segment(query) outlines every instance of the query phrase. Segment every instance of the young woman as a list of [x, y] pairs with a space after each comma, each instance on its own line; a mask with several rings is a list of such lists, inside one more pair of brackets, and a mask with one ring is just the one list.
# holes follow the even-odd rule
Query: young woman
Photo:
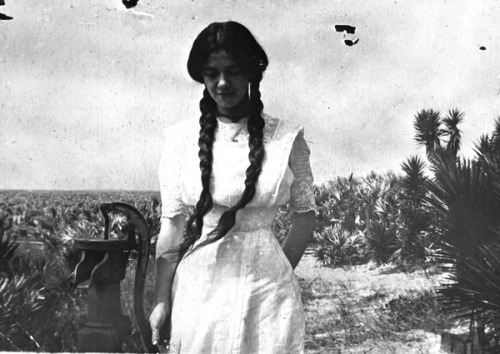
[[[304, 319], [299, 285], [293, 271], [311, 238], [314, 225], [315, 208], [308, 148], [301, 128], [264, 114], [259, 85], [268, 64], [267, 55], [247, 28], [237, 22], [211, 23], [195, 40], [188, 59], [188, 70], [191, 77], [205, 86], [200, 104], [201, 116], [198, 122], [191, 120], [182, 121], [167, 129], [166, 144], [159, 168], [159, 175], [162, 198], [162, 225], [157, 244], [156, 304], [150, 316], [153, 345], [159, 342], [161, 325], [168, 320], [171, 324], [170, 351], [185, 353], [302, 353], [304, 344]], [[293, 223], [281, 248], [270, 228], [279, 206], [288, 202], [293, 213]]]

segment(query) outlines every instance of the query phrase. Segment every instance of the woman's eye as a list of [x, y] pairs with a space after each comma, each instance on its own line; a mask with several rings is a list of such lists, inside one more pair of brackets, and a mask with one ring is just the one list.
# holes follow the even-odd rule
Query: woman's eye
[[230, 69], [228, 73], [231, 75], [239, 75], [241, 73], [241, 69], [239, 68], [234, 68]]
[[211, 77], [215, 77], [217, 74], [216, 70], [210, 69], [204, 69], [203, 72], [203, 76]]

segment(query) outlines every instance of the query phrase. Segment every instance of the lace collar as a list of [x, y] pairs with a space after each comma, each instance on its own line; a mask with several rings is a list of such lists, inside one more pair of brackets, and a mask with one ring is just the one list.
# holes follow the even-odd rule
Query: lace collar
[[238, 122], [233, 122], [226, 118], [222, 117], [217, 117], [218, 125], [216, 133], [216, 139], [219, 141], [237, 142], [244, 141], [248, 141], [248, 137], [249, 135], [248, 131], [247, 126], [248, 117], [241, 118]]
[[[237, 122], [233, 122], [226, 118], [222, 117], [217, 117], [218, 125], [216, 132], [216, 140], [220, 141], [233, 142], [239, 142], [243, 141], [247, 142], [249, 135], [247, 127], [247, 122], [249, 117], [245, 117], [241, 119]], [[269, 117], [265, 115], [266, 124], [264, 130], [264, 141], [269, 142], [273, 137], [279, 123], [279, 119]]]

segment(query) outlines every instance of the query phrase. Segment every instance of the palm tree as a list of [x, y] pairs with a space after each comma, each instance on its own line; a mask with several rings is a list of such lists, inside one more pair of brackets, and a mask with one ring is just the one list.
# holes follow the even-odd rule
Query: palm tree
[[500, 171], [500, 116], [495, 121], [494, 125], [494, 129], [491, 138], [489, 135], [485, 135], [481, 136], [479, 140], [475, 146], [475, 150], [478, 160], [482, 163], [486, 173], [489, 174], [492, 169], [496, 171]]
[[441, 129], [441, 121], [440, 112], [431, 109], [425, 110], [423, 109], [415, 115], [414, 127], [416, 131], [415, 139], [417, 143], [425, 147], [428, 157], [432, 156], [435, 152], [441, 148], [441, 139], [443, 132]]
[[438, 225], [442, 232], [442, 239], [447, 249], [451, 250], [453, 254], [466, 254], [479, 245], [492, 241], [492, 228], [498, 223], [498, 202], [489, 183], [480, 163], [476, 161], [460, 161], [456, 164], [439, 157], [434, 166], [434, 180], [429, 185], [429, 194], [427, 201], [437, 218]]
[[479, 158], [487, 156], [491, 154], [494, 150], [493, 146], [494, 146], [493, 140], [490, 138], [488, 134], [484, 134], [486, 135], [481, 135], [478, 141], [475, 145], [475, 151], [478, 157]]
[[[435, 216], [436, 230], [440, 232], [441, 242], [441, 251], [438, 255], [439, 260], [448, 265], [450, 283], [440, 286], [438, 299], [444, 308], [480, 323], [478, 327], [487, 326], [500, 329], [500, 258], [496, 252], [500, 249], [500, 219], [500, 175], [488, 165], [486, 160], [460, 160], [455, 163], [442, 156], [437, 156], [433, 162], [434, 179], [429, 185], [428, 204]], [[484, 336], [484, 329], [480, 334]]]
[[362, 201], [358, 215], [359, 220], [364, 219], [364, 233], [368, 235], [372, 233], [371, 226], [371, 220], [375, 218], [374, 212], [378, 204], [390, 197], [390, 194], [394, 194], [394, 188], [397, 183], [397, 177], [391, 173], [380, 175], [372, 171], [369, 175], [362, 179], [362, 187], [358, 188], [357, 198]]
[[428, 179], [425, 175], [426, 164], [423, 160], [416, 156], [410, 158], [401, 165], [404, 174], [400, 179], [401, 197], [400, 195], [397, 236], [398, 248], [391, 258], [399, 262], [423, 262], [426, 256], [426, 248], [429, 243], [428, 231], [431, 225], [432, 216], [424, 206], [423, 202], [428, 189]]
[[494, 124], [494, 129], [493, 133], [494, 143], [497, 148], [500, 148], [500, 116], [496, 118]]
[[400, 185], [404, 193], [405, 198], [415, 203], [421, 203], [426, 193], [427, 189], [427, 178], [425, 175], [426, 164], [421, 158], [414, 156], [415, 157], [410, 157], [407, 161], [402, 163], [401, 166], [404, 173], [404, 176], [400, 178]]
[[[475, 146], [476, 158], [471, 161], [457, 158], [461, 143], [461, 133], [458, 127], [463, 121], [465, 115], [457, 109], [451, 109], [445, 118], [441, 119], [438, 111], [422, 110], [415, 117], [414, 126], [416, 131], [415, 140], [425, 147], [434, 177], [424, 182], [420, 177], [424, 168], [423, 163], [415, 158], [410, 159], [402, 166], [406, 176], [401, 179], [402, 191], [406, 191], [408, 203], [406, 213], [403, 207], [401, 214], [407, 216], [407, 222], [418, 218], [420, 209], [415, 208], [419, 199], [423, 200], [423, 206], [432, 212], [432, 230], [439, 238], [440, 250], [437, 257], [447, 268], [450, 274], [449, 282], [438, 290], [440, 301], [444, 308], [470, 318], [481, 326], [491, 326], [496, 336], [500, 335], [500, 159], [500, 117], [495, 120], [495, 128], [491, 135], [483, 135]], [[419, 193], [417, 180], [426, 185], [427, 193]]]
[[442, 121], [445, 128], [443, 130], [443, 135], [448, 137], [446, 148], [447, 153], [456, 159], [461, 143], [461, 132], [457, 125], [463, 122], [465, 114], [457, 109], [449, 110], [448, 114]]

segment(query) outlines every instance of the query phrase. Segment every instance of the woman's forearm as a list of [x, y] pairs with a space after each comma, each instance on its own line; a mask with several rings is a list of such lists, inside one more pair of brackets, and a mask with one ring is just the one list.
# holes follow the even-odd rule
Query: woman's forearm
[[183, 215], [174, 216], [176, 217], [163, 219], [160, 233], [158, 237], [156, 252], [155, 298], [155, 303], [164, 303], [170, 305], [171, 301], [171, 290], [177, 266], [180, 260], [179, 252], [179, 247], [182, 241], [182, 237], [185, 220]]
[[314, 211], [311, 211], [303, 213], [296, 213], [293, 217], [293, 222], [282, 246], [284, 252], [292, 267], [295, 268], [299, 262], [309, 242], [311, 241], [315, 224], [315, 218]]
[[[156, 263], [155, 286], [155, 302], [149, 320], [152, 332], [151, 339], [153, 345], [157, 345], [160, 341], [162, 337], [160, 333], [165, 322], [170, 320], [172, 300], [172, 286], [176, 270], [180, 260], [179, 249], [182, 239], [185, 220], [183, 215], [178, 215], [174, 217], [162, 219], [161, 229], [158, 238], [156, 249]], [[165, 333], [163, 338], [168, 337]]]
[[168, 261], [163, 257], [161, 257], [156, 260], [155, 288], [155, 304], [163, 303], [169, 305], [171, 304], [172, 294], [172, 286], [175, 273], [178, 263], [172, 263]]

